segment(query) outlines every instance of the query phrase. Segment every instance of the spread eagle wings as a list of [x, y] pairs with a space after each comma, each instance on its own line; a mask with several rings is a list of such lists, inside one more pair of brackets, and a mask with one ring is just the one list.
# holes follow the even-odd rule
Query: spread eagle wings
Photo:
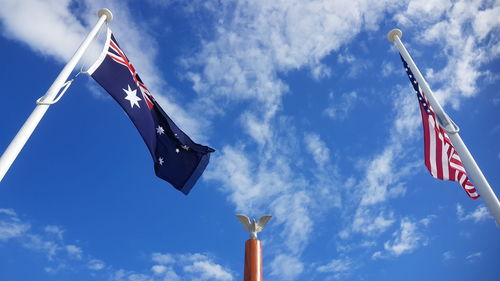
[[245, 229], [249, 232], [257, 232], [255, 233], [262, 231], [263, 229], [267, 224], [272, 216], [271, 215], [267, 215], [261, 216], [257, 222], [256, 222], [254, 218], [252, 222], [248, 216], [238, 214], [236, 216], [242, 224]]

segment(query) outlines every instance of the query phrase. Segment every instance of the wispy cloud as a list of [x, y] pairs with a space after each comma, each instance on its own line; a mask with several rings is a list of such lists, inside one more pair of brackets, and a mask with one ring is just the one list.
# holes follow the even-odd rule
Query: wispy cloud
[[304, 265], [297, 257], [281, 254], [276, 256], [273, 260], [270, 265], [271, 269], [271, 275], [275, 276], [283, 280], [293, 280], [304, 271]]
[[363, 160], [362, 172], [363, 176], [355, 185], [359, 196], [353, 201], [354, 209], [352, 219], [343, 231], [343, 237], [349, 237], [351, 232], [372, 236], [378, 236], [389, 229], [397, 219], [393, 211], [387, 205], [388, 200], [403, 196], [406, 192], [405, 179], [413, 174], [417, 165], [421, 165], [415, 158], [415, 152], [408, 148], [418, 132], [419, 122], [414, 96], [404, 94], [404, 89], [396, 87], [391, 95], [395, 97], [393, 101], [395, 110], [392, 124], [387, 131], [388, 138], [387, 143], [380, 153]]
[[22, 222], [18, 217], [15, 211], [11, 209], [0, 209], [0, 242], [4, 242], [13, 239], [21, 237], [32, 227], [29, 223]]
[[308, 152], [312, 154], [314, 160], [318, 166], [324, 166], [330, 159], [330, 152], [328, 148], [325, 143], [321, 140], [319, 135], [317, 134], [310, 133], [305, 135], [305, 141]]
[[381, 73], [383, 77], [388, 77], [392, 75], [396, 75], [397, 74], [399, 69], [392, 63], [390, 62], [384, 61], [382, 64], [381, 69]]
[[445, 262], [449, 261], [456, 258], [455, 257], [455, 256], [453, 252], [451, 251], [448, 251], [444, 252], [442, 256], [443, 256], [443, 261]]
[[334, 279], [339, 280], [346, 276], [355, 269], [356, 266], [354, 264], [349, 258], [344, 258], [342, 259], [335, 259], [331, 260], [329, 263], [317, 267], [316, 270], [321, 273], [327, 273], [332, 276], [333, 276]]
[[44, 228], [44, 229], [46, 233], [50, 233], [55, 235], [58, 239], [62, 239], [64, 231], [59, 227], [54, 225], [49, 225]]
[[128, 277], [140, 274], [142, 276], [150, 278], [149, 280], [197, 280], [201, 281], [205, 280], [228, 281], [234, 280], [232, 272], [227, 268], [217, 263], [210, 257], [202, 253], [187, 254], [153, 253], [151, 257], [152, 261], [155, 263], [151, 268], [151, 274], [143, 273], [120, 271], [120, 278], [125, 279]]
[[76, 245], [65, 243], [63, 235], [64, 231], [61, 227], [54, 225], [48, 225], [39, 230], [33, 228], [31, 223], [21, 219], [13, 209], [0, 209], [0, 242], [12, 242], [17, 244], [28, 250], [45, 256], [51, 265], [46, 267], [46, 271], [53, 273], [66, 268], [65, 264], [69, 259], [83, 261], [92, 258], [85, 254], [82, 249]]
[[105, 264], [103, 261], [96, 259], [90, 259], [88, 262], [88, 269], [92, 270], [93, 271], [99, 271], [105, 268], [106, 265]]
[[477, 253], [473, 253], [465, 257], [465, 260], [470, 263], [473, 263], [478, 261], [482, 256], [482, 252], [475, 252]]
[[81, 248], [77, 246], [73, 245], [66, 245], [65, 249], [70, 257], [71, 258], [79, 260], [83, 259], [82, 258], [82, 254], [83, 252]]
[[355, 103], [360, 100], [359, 95], [354, 91], [352, 92], [346, 93], [339, 95], [334, 94], [333, 92], [329, 93], [330, 105], [324, 110], [324, 114], [332, 119], [341, 120], [346, 118], [350, 112]]
[[403, 218], [401, 221], [399, 230], [393, 233], [394, 240], [388, 241], [384, 244], [384, 249], [390, 254], [396, 256], [406, 253], [408, 253], [421, 246], [427, 243], [425, 238], [418, 232], [417, 223], [413, 222], [407, 218]]
[[[434, 85], [435, 93], [443, 103], [451, 102], [456, 109], [459, 105], [461, 98], [474, 96], [478, 91], [477, 81], [488, 74], [480, 69], [482, 65], [498, 57], [499, 54], [492, 51], [500, 45], [500, 40], [495, 37], [486, 40], [497, 28], [500, 24], [500, 19], [493, 15], [497, 13], [499, 9], [493, 2], [483, 1], [459, 1], [453, 2], [445, 0], [432, 3], [432, 7], [424, 1], [411, 1], [406, 11], [394, 17], [404, 26], [413, 27], [418, 26], [417, 36], [418, 40], [431, 44], [437, 44], [442, 46], [440, 55], [445, 55], [446, 61], [446, 66], [439, 70], [433, 70], [428, 78], [431, 82], [442, 83], [442, 87], [438, 88]], [[489, 44], [479, 44], [487, 40]]]
[[428, 240], [421, 230], [421, 226], [425, 226], [425, 223], [412, 221], [411, 219], [405, 217], [401, 219], [400, 224], [400, 228], [392, 234], [393, 239], [385, 242], [384, 245], [384, 251], [379, 251], [375, 252], [372, 256], [373, 259], [392, 257], [396, 257], [401, 255], [410, 253], [420, 247], [427, 246]]
[[456, 211], [457, 217], [459, 221], [472, 221], [476, 223], [487, 220], [487, 219], [491, 217], [486, 207], [482, 205], [478, 206], [475, 210], [470, 213], [466, 214], [465, 210], [461, 204], [457, 203], [456, 207]]
[[15, 211], [11, 209], [0, 209], [0, 243], [15, 243], [31, 251], [27, 254], [43, 255], [47, 258], [46, 264], [42, 269], [49, 274], [57, 274], [61, 272], [67, 273], [76, 270], [85, 271], [92, 276], [112, 277], [108, 280], [147, 280], [151, 281], [170, 280], [197, 280], [202, 281], [206, 280], [229, 281], [234, 280], [232, 271], [226, 267], [216, 262], [214, 257], [201, 253], [172, 254], [168, 253], [151, 253], [152, 266], [141, 271], [134, 271], [122, 269], [115, 269], [112, 265], [94, 257], [77, 245], [66, 243], [63, 235], [64, 231], [60, 226], [52, 225], [43, 227], [38, 231], [32, 228], [31, 224], [19, 218]]

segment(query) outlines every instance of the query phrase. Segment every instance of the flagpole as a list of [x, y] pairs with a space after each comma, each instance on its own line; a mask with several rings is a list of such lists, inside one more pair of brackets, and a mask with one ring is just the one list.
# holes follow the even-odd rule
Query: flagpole
[[106, 9], [101, 9], [98, 13], [99, 20], [81, 44], [72, 57], [67, 63], [43, 97], [37, 101], [37, 105], [0, 158], [0, 181], [1, 181], [33, 132], [50, 106], [58, 100], [57, 95], [62, 88], [66, 87], [63, 91], [69, 86], [66, 81], [90, 44], [104, 23], [112, 20], [113, 16], [110, 10]]
[[458, 127], [444, 111], [440, 104], [435, 98], [432, 91], [400, 39], [402, 35], [401, 29], [393, 29], [388, 34], [388, 40], [394, 43], [412, 71], [415, 78], [424, 92], [436, 114], [440, 123], [447, 133], [453, 145], [460, 157], [461, 161], [473, 183], [478, 190], [486, 205], [490, 213], [495, 219], [497, 226], [500, 226], [500, 202], [471, 154], [458, 133], [459, 129]]
[[272, 216], [268, 215], [262, 216], [257, 222], [255, 219], [249, 220], [251, 219], [244, 215], [235, 215], [240, 221], [245, 229], [250, 233], [250, 238], [245, 243], [244, 270], [244, 281], [263, 281], [262, 251], [262, 247], [260, 239], [258, 241], [257, 233], [263, 230]]

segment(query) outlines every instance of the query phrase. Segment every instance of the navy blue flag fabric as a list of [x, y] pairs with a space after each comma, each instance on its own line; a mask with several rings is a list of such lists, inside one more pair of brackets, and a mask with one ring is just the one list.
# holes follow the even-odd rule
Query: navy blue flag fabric
[[120, 105], [128, 115], [138, 130], [147, 146], [153, 159], [155, 172], [157, 176], [169, 182], [177, 189], [187, 195], [203, 172], [208, 164], [211, 152], [215, 152], [212, 148], [195, 143], [172, 121], [155, 100], [120, 47], [109, 29], [104, 49], [97, 61], [89, 68], [88, 72]]

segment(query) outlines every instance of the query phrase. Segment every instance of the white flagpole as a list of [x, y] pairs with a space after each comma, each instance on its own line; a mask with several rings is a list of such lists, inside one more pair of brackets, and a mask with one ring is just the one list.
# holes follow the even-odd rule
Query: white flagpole
[[61, 88], [66, 86], [66, 81], [78, 62], [81, 58], [95, 36], [105, 22], [110, 22], [113, 17], [111, 11], [107, 9], [101, 9], [98, 13], [99, 19], [98, 21], [77, 50], [73, 56], [67, 63], [43, 97], [37, 102], [37, 106], [25, 122], [3, 154], [0, 158], [0, 181], [1, 181], [27, 141], [46, 112], [51, 104], [57, 101], [56, 97]]
[[459, 129], [451, 119], [450, 119], [434, 96], [432, 91], [427, 83], [400, 39], [402, 35], [401, 29], [393, 29], [388, 34], [389, 41], [393, 42], [407, 63], [414, 75], [417, 81], [427, 97], [430, 104], [434, 110], [441, 124], [447, 133], [454, 147], [457, 151], [469, 177], [471, 178], [473, 183], [478, 190], [486, 205], [489, 211], [496, 221], [497, 226], [500, 226], [500, 203], [498, 199], [485, 177], [458, 133]]

